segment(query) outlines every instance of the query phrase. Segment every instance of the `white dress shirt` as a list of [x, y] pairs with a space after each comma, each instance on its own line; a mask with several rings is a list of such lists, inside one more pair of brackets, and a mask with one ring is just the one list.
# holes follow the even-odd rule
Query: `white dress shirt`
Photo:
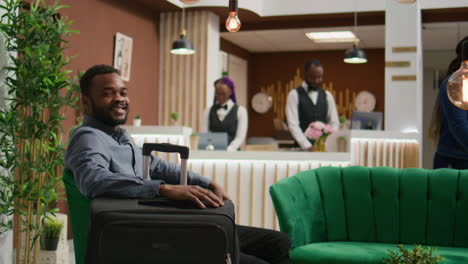
[[[238, 104], [237, 117], [238, 122], [237, 127], [236, 134], [233, 140], [227, 148], [227, 151], [236, 151], [242, 145], [245, 140], [247, 132], [248, 120], [247, 110], [242, 106]], [[227, 109], [221, 108], [217, 110], [217, 114], [220, 121], [223, 121], [227, 115], [232, 109], [235, 104], [230, 98], [224, 105], [227, 105]], [[201, 127], [201, 132], [205, 132], [205, 133], [209, 131], [209, 115], [211, 106], [204, 111]]]
[[[302, 149], [307, 149], [312, 146], [312, 145], [306, 137], [301, 129], [299, 124], [298, 101], [298, 93], [295, 88], [289, 92], [287, 99], [286, 110], [286, 115], [289, 129], [292, 135]], [[328, 108], [327, 117], [327, 123], [331, 125], [336, 132], [339, 127], [339, 122], [337, 110], [335, 101], [333, 95], [329, 92], [325, 90]], [[315, 106], [317, 102], [318, 96], [318, 91], [312, 91], [308, 92], [307, 83], [304, 81], [302, 84], [302, 88], [305, 89]]]

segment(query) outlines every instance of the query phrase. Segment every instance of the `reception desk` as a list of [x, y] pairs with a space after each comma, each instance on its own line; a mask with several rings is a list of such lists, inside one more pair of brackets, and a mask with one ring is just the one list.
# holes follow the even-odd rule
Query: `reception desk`
[[[348, 166], [352, 165], [375, 166], [387, 166], [400, 168], [409, 167], [419, 167], [419, 148], [418, 135], [383, 131], [367, 131], [354, 130], [350, 131], [342, 131], [337, 135], [348, 139], [348, 152], [323, 152], [279, 151], [270, 152], [262, 151], [239, 151], [235, 152], [219, 151], [191, 151], [188, 164], [189, 169], [214, 180], [222, 185], [236, 205], [236, 222], [245, 225], [275, 229], [279, 229], [272, 203], [269, 194], [269, 187], [280, 179], [291, 176], [300, 171], [312, 169], [323, 166]], [[144, 127], [133, 129], [128, 129], [137, 144], [141, 146], [145, 142], [167, 142], [176, 144], [189, 145], [191, 129], [178, 127], [159, 129], [161, 127]], [[177, 154], [154, 153], [163, 159], [178, 163]], [[334, 140], [332, 136], [329, 140]]]

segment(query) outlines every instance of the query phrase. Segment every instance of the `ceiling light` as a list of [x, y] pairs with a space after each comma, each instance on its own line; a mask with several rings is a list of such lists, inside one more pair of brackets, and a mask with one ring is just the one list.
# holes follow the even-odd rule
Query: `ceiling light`
[[241, 23], [238, 17], [238, 0], [230, 0], [229, 3], [229, 16], [226, 22], [226, 29], [230, 32], [235, 32], [239, 31], [240, 27], [241, 27]]
[[306, 36], [310, 39], [317, 43], [324, 43], [331, 42], [329, 43], [344, 42], [355, 42], [357, 39], [354, 33], [350, 31], [329, 31], [325, 32], [312, 32], [306, 33]]
[[198, 3], [200, 0], [179, 0], [183, 3], [189, 5]]
[[357, 46], [357, 41], [354, 45], [353, 43], [353, 47], [347, 50], [345, 54], [345, 56], [343, 60], [346, 63], [354, 64], [358, 64], [367, 63], [367, 58], [365, 52]]
[[464, 110], [468, 110], [468, 67], [467, 69], [468, 63], [468, 40], [462, 41], [461, 58], [461, 65], [459, 69], [451, 75], [448, 81], [447, 90], [447, 94], [450, 101], [456, 106]]
[[173, 42], [173, 44], [172, 48], [170, 52], [171, 54], [180, 55], [190, 55], [195, 54], [195, 51], [191, 42], [185, 38], [186, 34], [185, 23], [185, 10], [186, 9], [182, 8], [182, 23], [181, 25], [182, 29], [181, 33], [180, 38]]
[[416, 2], [416, 0], [397, 0], [397, 2], [404, 4], [410, 4]]
[[[358, 44], [359, 40], [358, 38], [353, 45], [353, 47], [349, 49], [345, 52], [345, 56], [343, 59], [344, 63], [357, 64], [367, 63], [367, 58], [365, 53], [362, 49], [358, 48]], [[356, 31], [357, 27], [357, 0], [354, 1], [355, 4], [354, 19], [354, 33], [357, 35]]]
[[181, 34], [180, 38], [173, 42], [173, 46], [170, 52], [171, 54], [182, 55], [190, 55], [195, 54], [195, 51], [191, 42], [186, 39], [185, 38], [186, 33], [184, 29], [181, 33]]

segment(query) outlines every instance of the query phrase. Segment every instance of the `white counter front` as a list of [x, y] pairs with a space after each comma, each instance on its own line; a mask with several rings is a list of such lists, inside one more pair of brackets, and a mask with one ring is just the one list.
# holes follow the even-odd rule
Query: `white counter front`
[[236, 205], [236, 222], [243, 225], [262, 227], [273, 229], [279, 229], [269, 193], [269, 187], [274, 183], [284, 178], [289, 177], [301, 171], [308, 170], [324, 166], [350, 166], [350, 153], [342, 153], [278, 152], [248, 152], [240, 151], [236, 152], [218, 151], [197, 151], [190, 154], [189, 165], [189, 169], [216, 181], [223, 186]]

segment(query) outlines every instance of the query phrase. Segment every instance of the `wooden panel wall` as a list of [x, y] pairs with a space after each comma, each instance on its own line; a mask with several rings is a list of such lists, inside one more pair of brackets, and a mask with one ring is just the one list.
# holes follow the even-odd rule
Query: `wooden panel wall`
[[[261, 90], [273, 85], [276, 87], [281, 86], [283, 90], [283, 97], [287, 96], [288, 91], [292, 88], [289, 84], [298, 74], [297, 70], [299, 69], [300, 80], [303, 78], [303, 67], [305, 62], [312, 57], [320, 60], [324, 68], [324, 86], [328, 88], [332, 87], [339, 95], [340, 91], [349, 91], [348, 101], [352, 101], [352, 94], [364, 90], [372, 92], [376, 97], [376, 111], [384, 112], [384, 49], [365, 49], [368, 59], [368, 63], [364, 64], [347, 64], [342, 61], [344, 51], [297, 52], [267, 53], [253, 53], [250, 60], [249, 69], [249, 89], [248, 98], [250, 102], [253, 95]], [[276, 114], [273, 108], [266, 114], [258, 114], [252, 110], [249, 103], [249, 124], [248, 136], [273, 136], [274, 130], [273, 119], [277, 117], [279, 112], [281, 112], [280, 117], [284, 117], [284, 109], [277, 109]], [[285, 105], [286, 99], [277, 97], [272, 99], [276, 102], [284, 102], [280, 105]], [[346, 105], [353, 102], [345, 102], [346, 95], [344, 92], [342, 102]], [[339, 96], [336, 97], [335, 101], [339, 102]]]
[[208, 17], [209, 13], [205, 11], [192, 11], [186, 13], [187, 34], [186, 38], [192, 42], [196, 51], [195, 55], [185, 56], [169, 54], [173, 41], [179, 38], [181, 29], [180, 25], [182, 12], [162, 13], [160, 21], [160, 36], [161, 40], [160, 59], [161, 64], [159, 98], [158, 108], [159, 126], [172, 125], [170, 115], [173, 112], [177, 112], [181, 115], [178, 125], [192, 127], [195, 131], [199, 131], [202, 114], [207, 105], [205, 93], [207, 85], [206, 78], [207, 67], [206, 63], [207, 57], [207, 37]]

